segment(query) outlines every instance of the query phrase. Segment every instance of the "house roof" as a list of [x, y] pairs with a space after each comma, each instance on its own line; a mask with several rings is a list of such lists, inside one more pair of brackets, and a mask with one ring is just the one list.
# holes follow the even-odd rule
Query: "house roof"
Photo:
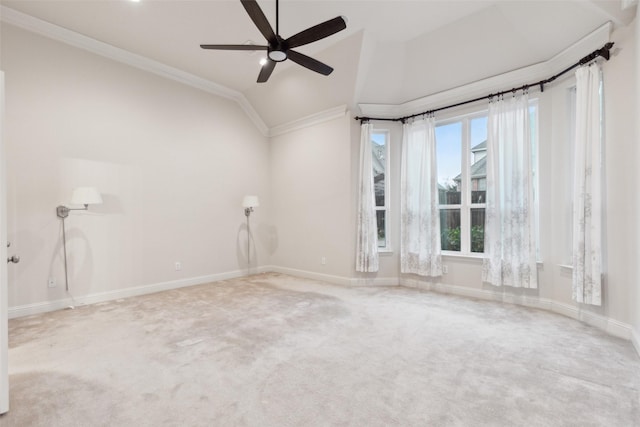
[[[487, 160], [485, 155], [479, 159], [470, 166], [470, 179], [480, 179], [486, 177], [486, 164]], [[471, 152], [477, 153], [478, 152], [486, 151], [486, 145], [487, 141], [485, 140], [471, 149]], [[459, 173], [454, 179], [454, 181], [459, 182], [461, 181], [461, 176]]]
[[486, 177], [486, 165], [487, 158], [483, 157], [471, 165], [470, 170], [471, 179], [477, 179]]
[[478, 144], [471, 148], [471, 152], [473, 152], [486, 151], [487, 149], [486, 144], [487, 146], [487, 142], [486, 140]]

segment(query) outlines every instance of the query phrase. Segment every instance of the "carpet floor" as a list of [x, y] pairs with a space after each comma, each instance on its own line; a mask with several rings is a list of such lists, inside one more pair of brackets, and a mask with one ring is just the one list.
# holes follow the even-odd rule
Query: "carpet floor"
[[279, 274], [269, 273], [10, 320], [10, 412], [0, 418], [0, 426], [482, 426], [640, 426], [640, 359], [629, 342], [617, 339], [582, 323], [550, 312], [399, 287], [349, 288]]

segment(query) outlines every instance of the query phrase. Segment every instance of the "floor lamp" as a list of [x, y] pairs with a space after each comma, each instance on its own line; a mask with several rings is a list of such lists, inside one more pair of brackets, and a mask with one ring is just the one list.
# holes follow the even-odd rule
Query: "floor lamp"
[[65, 274], [65, 280], [66, 290], [69, 291], [67, 260], [66, 240], [65, 219], [69, 214], [70, 211], [77, 210], [88, 210], [88, 204], [102, 204], [102, 199], [100, 194], [95, 187], [78, 187], [73, 192], [71, 200], [71, 205], [84, 205], [84, 208], [71, 208], [61, 205], [56, 207], [56, 213], [58, 217], [62, 219], [63, 237], [64, 268]]
[[246, 218], [247, 224], [247, 249], [248, 271], [248, 275], [250, 272], [250, 223], [249, 219], [251, 212], [253, 212], [255, 207], [259, 207], [259, 200], [257, 196], [253, 195], [244, 196], [242, 204]]

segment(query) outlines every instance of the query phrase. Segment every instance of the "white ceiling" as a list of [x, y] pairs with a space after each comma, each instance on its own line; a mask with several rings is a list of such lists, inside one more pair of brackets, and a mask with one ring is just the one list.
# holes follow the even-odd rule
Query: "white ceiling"
[[[285, 38], [313, 25], [340, 15], [348, 17], [348, 29], [321, 41], [296, 49], [335, 67], [334, 73], [328, 77], [321, 76], [289, 62], [279, 65], [267, 84], [256, 84], [261, 53], [207, 51], [200, 49], [199, 44], [239, 44], [250, 40], [258, 44], [265, 42], [238, 0], [140, 0], [67, 1], [59, 0], [0, 0], [2, 5], [106, 43], [169, 65], [243, 93], [268, 126], [272, 127], [341, 104], [354, 105], [359, 102], [397, 104], [549, 59], [609, 20], [616, 26], [625, 26], [634, 18], [632, 9], [622, 10], [620, 1], [573, 0], [501, 1], [473, 0], [345, 0], [341, 1], [309, 0], [280, 0], [280, 34]], [[266, 16], [275, 28], [275, 0], [258, 0]]]

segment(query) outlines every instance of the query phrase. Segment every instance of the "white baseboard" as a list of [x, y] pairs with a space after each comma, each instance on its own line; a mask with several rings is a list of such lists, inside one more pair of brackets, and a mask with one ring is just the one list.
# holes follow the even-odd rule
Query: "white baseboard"
[[350, 278], [350, 285], [355, 287], [362, 286], [400, 286], [400, 282], [398, 278], [394, 277], [377, 277], [373, 278], [365, 277]]
[[338, 276], [321, 273], [278, 266], [270, 265], [272, 266], [265, 266], [267, 272], [268, 271], [304, 278], [322, 281], [334, 284], [345, 286], [351, 285], [351, 279], [347, 277]]
[[628, 340], [632, 340], [632, 335], [633, 331], [631, 325], [623, 322], [590, 312], [582, 310], [580, 307], [549, 300], [552, 305], [551, 310], [552, 311], [581, 321], [604, 331], [611, 335]]
[[639, 356], [640, 356], [640, 331], [638, 331], [632, 328], [631, 335], [631, 340]]
[[[246, 270], [238, 270], [234, 271], [190, 278], [145, 285], [110, 291], [102, 292], [76, 297], [30, 304], [12, 307], [8, 308], [8, 316], [10, 319], [64, 309], [73, 305], [78, 306], [148, 294], [185, 287], [203, 284], [245, 276], [247, 274]], [[256, 272], [272, 271], [263, 267], [258, 267]]]
[[[578, 320], [602, 330], [613, 336], [632, 341], [632, 329], [630, 325], [604, 316], [582, 310], [578, 307], [544, 298], [538, 298], [507, 294], [484, 289], [471, 288], [400, 277], [378, 278], [351, 278], [276, 266], [265, 266], [263, 271], [271, 271], [289, 275], [323, 281], [334, 284], [345, 286], [402, 286], [473, 298], [502, 302], [550, 311]], [[636, 349], [640, 349], [640, 340], [636, 333], [634, 345]]]
[[[544, 298], [535, 298], [524, 296], [511, 295], [484, 289], [470, 288], [431, 282], [408, 278], [403, 278], [399, 281], [401, 286], [411, 287], [421, 289], [462, 296], [508, 303], [541, 309], [553, 312], [578, 320], [602, 330], [613, 336], [628, 340], [632, 340], [632, 330], [631, 325], [593, 313], [582, 310], [578, 307]], [[634, 344], [638, 350], [640, 346], [636, 343], [640, 342], [636, 334]]]
[[[640, 333], [632, 329], [631, 325], [593, 313], [582, 310], [579, 307], [543, 298], [535, 298], [524, 296], [511, 295], [484, 289], [472, 288], [431, 282], [410, 278], [398, 278], [394, 277], [378, 278], [358, 277], [352, 278], [271, 265], [256, 267], [251, 273], [260, 273], [273, 272], [322, 281], [343, 286], [402, 286], [474, 298], [508, 303], [551, 311], [583, 322], [600, 329], [611, 335], [631, 341], [640, 356]], [[52, 301], [10, 307], [8, 311], [9, 319], [63, 309], [73, 304], [77, 306], [120, 299], [174, 289], [236, 278], [247, 275], [246, 269], [171, 281], [91, 294], [83, 296]]]
[[488, 300], [497, 300], [496, 296], [494, 293], [484, 290], [444, 284], [409, 278], [400, 278], [400, 286], [402, 286], [448, 294], [452, 294], [462, 296]]
[[399, 279], [395, 277], [378, 278], [360, 277], [353, 278], [326, 274], [278, 266], [265, 266], [266, 271], [270, 271], [283, 274], [304, 278], [322, 281], [343, 286], [399, 286]]

